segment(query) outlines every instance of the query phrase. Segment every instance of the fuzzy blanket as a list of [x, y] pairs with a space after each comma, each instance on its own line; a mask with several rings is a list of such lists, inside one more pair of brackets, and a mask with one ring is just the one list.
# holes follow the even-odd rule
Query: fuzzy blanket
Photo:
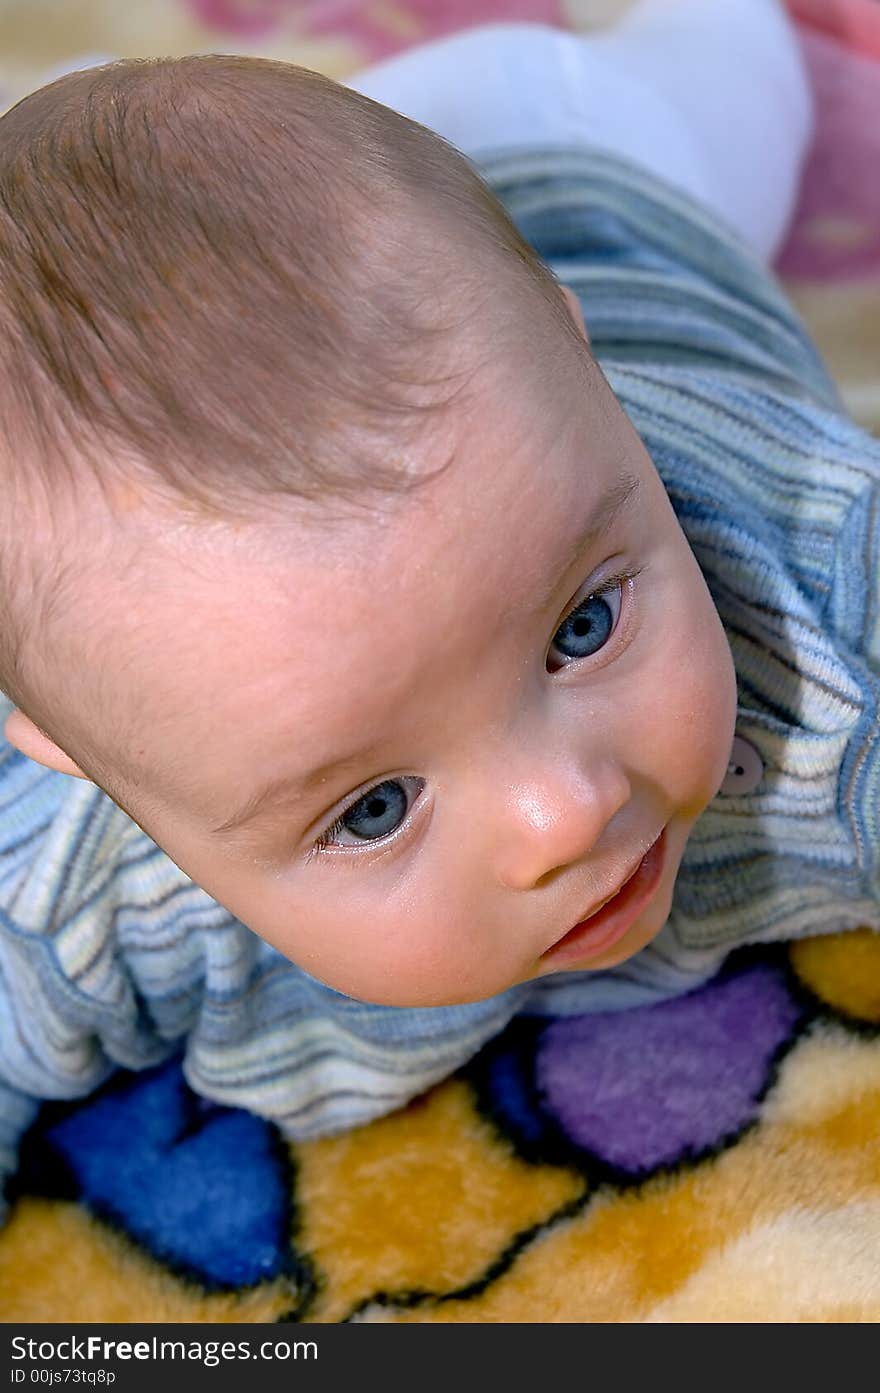
[[[6, 1321], [448, 1322], [873, 1321], [880, 1319], [880, 938], [865, 931], [735, 954], [716, 981], [678, 1001], [608, 1016], [517, 1021], [459, 1073], [396, 1114], [340, 1137], [290, 1145], [271, 1126], [247, 1114], [202, 1102], [187, 1089], [176, 1061], [137, 1075], [121, 1074], [89, 1101], [45, 1107], [24, 1148], [9, 1222], [0, 1235], [0, 1318]], [[81, 57], [227, 50], [290, 58], [339, 78], [418, 41], [489, 19], [537, 19], [580, 30], [607, 23], [629, 0], [154, 0], [150, 5], [120, 5], [114, 0], [0, 0], [0, 107]], [[792, 0], [819, 103], [819, 127], [792, 233], [777, 268], [843, 390], [853, 416], [880, 433], [880, 3], [875, 0]]]

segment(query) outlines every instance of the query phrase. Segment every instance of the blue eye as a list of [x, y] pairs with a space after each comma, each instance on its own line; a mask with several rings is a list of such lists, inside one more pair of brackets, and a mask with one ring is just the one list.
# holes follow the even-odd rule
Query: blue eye
[[622, 603], [622, 584], [631, 578], [631, 574], [612, 577], [578, 604], [569, 614], [557, 630], [551, 645], [568, 662], [573, 662], [593, 655], [604, 647], [617, 625]]
[[[392, 835], [405, 819], [410, 805], [404, 783], [423, 784], [423, 780], [408, 778], [383, 781], [356, 800], [315, 842], [314, 849], [318, 851], [329, 846], [349, 846], [379, 841]], [[353, 841], [339, 840], [346, 833]]]

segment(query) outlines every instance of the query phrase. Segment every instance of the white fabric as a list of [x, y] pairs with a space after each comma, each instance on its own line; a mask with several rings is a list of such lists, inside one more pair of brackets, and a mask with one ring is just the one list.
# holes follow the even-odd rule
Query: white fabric
[[577, 35], [536, 23], [493, 24], [468, 30], [412, 49], [352, 76], [344, 84], [433, 129], [472, 158], [488, 150], [536, 144], [597, 145], [634, 160], [701, 200], [738, 232], [766, 263], [774, 258], [788, 229], [813, 128], [813, 104], [797, 35], [780, 0], [639, 0], [613, 29]]

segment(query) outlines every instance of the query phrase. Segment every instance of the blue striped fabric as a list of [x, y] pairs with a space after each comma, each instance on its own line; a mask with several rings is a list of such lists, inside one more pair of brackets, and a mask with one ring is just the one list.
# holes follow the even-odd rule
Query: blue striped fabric
[[33, 1115], [35, 1100], [84, 1096], [119, 1066], [140, 1069], [182, 1050], [189, 1084], [211, 1099], [271, 1117], [294, 1139], [339, 1131], [392, 1110], [466, 1061], [517, 1012], [563, 1014], [622, 1008], [684, 991], [713, 975], [732, 946], [880, 924], [878, 698], [880, 694], [880, 445], [847, 419], [834, 385], [774, 279], [715, 216], [638, 166], [596, 150], [544, 149], [484, 155], [476, 166], [557, 276], [581, 297], [594, 351], [656, 464], [727, 629], [739, 678], [738, 732], [761, 753], [765, 778], [751, 794], [719, 795], [697, 822], [685, 852], [670, 920], [653, 944], [614, 972], [558, 974], [473, 1005], [405, 1009], [361, 1004], [325, 987], [266, 946], [190, 880], [99, 788], [40, 767], [0, 740], [0, 1166], [13, 1167], [16, 1137]]

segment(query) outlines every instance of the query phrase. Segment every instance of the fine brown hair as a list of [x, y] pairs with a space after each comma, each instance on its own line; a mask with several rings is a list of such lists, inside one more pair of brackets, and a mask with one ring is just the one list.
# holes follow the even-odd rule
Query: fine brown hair
[[314, 71], [266, 59], [203, 55], [177, 59], [125, 60], [68, 75], [23, 99], [0, 119], [0, 477], [4, 497], [0, 542], [0, 689], [109, 792], [128, 733], [101, 699], [101, 669], [113, 656], [87, 650], [88, 632], [77, 634], [76, 577], [95, 560], [76, 547], [75, 502], [80, 485], [129, 479], [189, 517], [240, 519], [283, 495], [315, 504], [405, 493], [433, 475], [412, 471], [410, 447], [469, 390], [485, 317], [488, 280], [524, 294], [573, 334], [555, 279], [465, 156], [436, 133]]

